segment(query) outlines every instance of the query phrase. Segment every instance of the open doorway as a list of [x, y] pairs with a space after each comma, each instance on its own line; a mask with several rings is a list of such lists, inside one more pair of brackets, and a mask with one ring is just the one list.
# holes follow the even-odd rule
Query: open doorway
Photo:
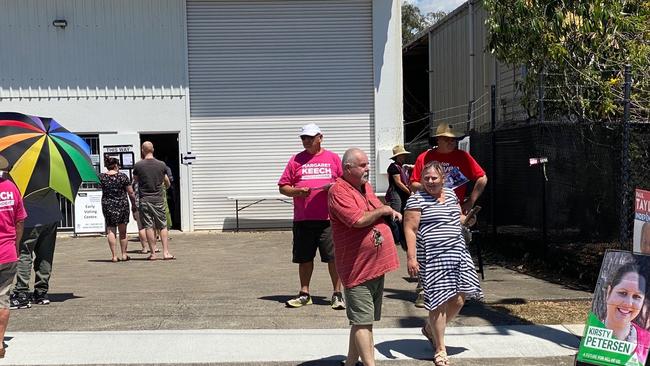
[[171, 219], [172, 223], [171, 228], [179, 231], [181, 227], [180, 197], [179, 166], [179, 152], [178, 133], [149, 133], [147, 134], [140, 134], [140, 141], [141, 145], [145, 141], [149, 141], [153, 143], [154, 149], [154, 157], [166, 163], [171, 170], [172, 174], [172, 184], [167, 193]]

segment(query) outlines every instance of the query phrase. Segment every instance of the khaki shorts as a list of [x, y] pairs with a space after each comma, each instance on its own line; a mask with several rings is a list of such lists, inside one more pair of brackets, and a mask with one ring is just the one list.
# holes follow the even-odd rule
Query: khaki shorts
[[12, 262], [10, 263], [0, 264], [0, 309], [8, 309], [10, 305], [10, 299], [9, 292], [17, 272], [17, 262]]
[[140, 219], [142, 227], [147, 228], [152, 228], [160, 230], [167, 228], [167, 222], [164, 202], [147, 202], [141, 200], [139, 205], [139, 209]]
[[370, 280], [351, 288], [345, 288], [344, 291], [346, 303], [346, 312], [350, 325], [372, 325], [374, 321], [379, 321], [381, 317], [381, 311], [383, 295], [384, 281], [384, 276]]

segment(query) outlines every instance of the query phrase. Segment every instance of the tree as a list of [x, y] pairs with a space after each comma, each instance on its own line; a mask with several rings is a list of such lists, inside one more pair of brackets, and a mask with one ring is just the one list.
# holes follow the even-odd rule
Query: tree
[[430, 12], [424, 15], [416, 5], [404, 2], [401, 7], [402, 17], [402, 44], [406, 44], [414, 40], [416, 35], [441, 19], [447, 14], [444, 11]]
[[572, 115], [589, 120], [612, 120], [620, 117], [623, 110], [620, 101], [623, 97], [624, 67], [630, 63], [633, 73], [632, 96], [632, 111], [645, 120], [650, 111], [650, 2], [646, 0], [610, 0], [588, 1], [560, 0], [483, 0], [487, 11], [488, 45], [499, 59], [513, 65], [526, 65], [527, 73], [522, 84], [524, 95], [523, 104], [534, 115], [540, 74], [543, 74], [545, 90], [545, 110], [560, 115]]

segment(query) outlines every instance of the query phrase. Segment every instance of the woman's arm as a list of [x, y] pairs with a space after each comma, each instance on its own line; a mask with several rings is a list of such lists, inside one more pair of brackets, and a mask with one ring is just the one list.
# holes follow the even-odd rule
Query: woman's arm
[[127, 185], [126, 188], [127, 193], [131, 203], [131, 210], [133, 211], [137, 211], [137, 208], [135, 198], [135, 194], [133, 189], [131, 185]]
[[419, 266], [416, 257], [416, 236], [420, 221], [421, 214], [420, 210], [414, 209], [406, 209], [404, 215], [404, 220], [403, 225], [407, 248], [407, 269], [410, 276], [414, 277], [418, 275], [419, 271]]
[[410, 194], [411, 192], [410, 190], [401, 180], [400, 174], [396, 174], [392, 176], [393, 180], [398, 188], [406, 193]]

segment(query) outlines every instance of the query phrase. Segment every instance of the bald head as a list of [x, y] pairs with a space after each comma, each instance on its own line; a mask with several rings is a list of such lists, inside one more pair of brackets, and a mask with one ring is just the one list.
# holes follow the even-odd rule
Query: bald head
[[154, 150], [154, 148], [152, 142], [148, 141], [144, 141], [141, 147], [142, 154], [146, 156], [148, 154], [153, 154]]
[[349, 148], [344, 154], [342, 159], [343, 171], [343, 178], [353, 186], [359, 188], [365, 184], [368, 180], [369, 174], [369, 164], [367, 156], [363, 150], [356, 148]]

